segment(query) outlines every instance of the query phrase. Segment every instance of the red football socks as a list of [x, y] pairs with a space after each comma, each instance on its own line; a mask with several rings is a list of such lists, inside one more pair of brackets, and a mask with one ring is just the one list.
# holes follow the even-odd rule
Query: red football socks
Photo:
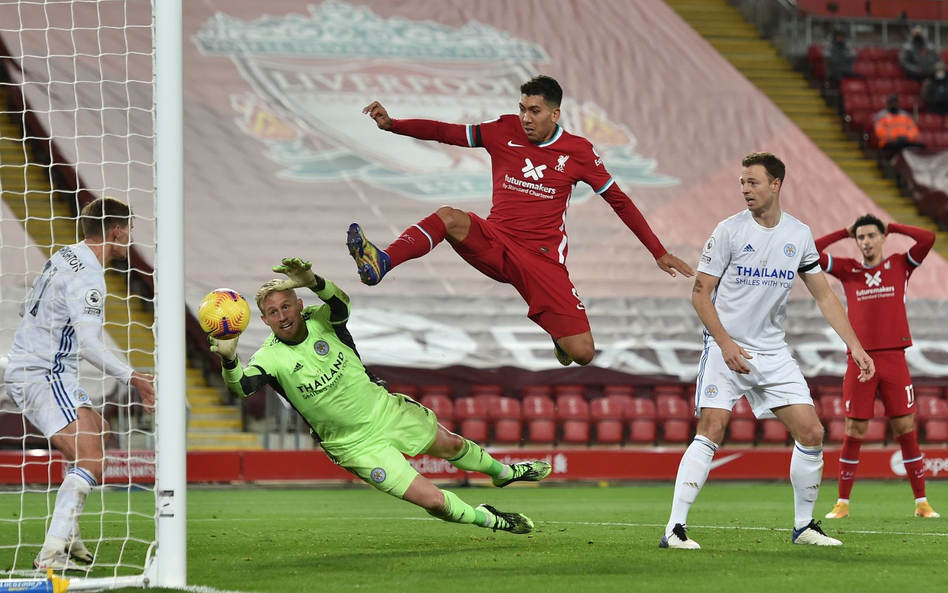
[[392, 268], [406, 261], [426, 255], [430, 251], [446, 237], [446, 228], [444, 223], [437, 214], [432, 214], [424, 219], [408, 228], [390, 245], [384, 251], [390, 258]]
[[907, 472], [907, 476], [910, 482], [913, 493], [916, 499], [925, 498], [925, 475], [924, 458], [919, 447], [917, 437], [917, 431], [914, 430], [898, 437], [903, 457], [903, 462]]
[[842, 448], [840, 452], [839, 473], [839, 482], [838, 486], [839, 492], [838, 499], [849, 500], [853, 486], [856, 470], [858, 467], [859, 453], [863, 440], [846, 435], [844, 439]]

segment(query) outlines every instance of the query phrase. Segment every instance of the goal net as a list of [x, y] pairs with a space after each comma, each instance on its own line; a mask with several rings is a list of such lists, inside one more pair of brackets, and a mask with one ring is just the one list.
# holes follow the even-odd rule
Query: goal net
[[[156, 15], [151, 0], [22, 0], [0, 4], [0, 321], [0, 374], [9, 364], [8, 354], [20, 324], [21, 303], [56, 298], [30, 289], [54, 252], [84, 239], [77, 215], [83, 206], [97, 197], [113, 196], [131, 204], [135, 215], [128, 260], [106, 263], [106, 290], [101, 340], [115, 356], [138, 372], [153, 374], [157, 369], [162, 302], [155, 300], [158, 223], [156, 161]], [[137, 392], [81, 360], [78, 368], [79, 402], [87, 401], [108, 423], [102, 477], [92, 488], [78, 522], [80, 537], [95, 559], [78, 563], [84, 570], [58, 570], [56, 575], [70, 580], [70, 590], [160, 584], [158, 561], [162, 518], [176, 513], [183, 524], [183, 478], [161, 481], [158, 428], [167, 417], [147, 414]], [[0, 582], [44, 577], [34, 570], [34, 560], [44, 545], [63, 477], [75, 467], [13, 402], [10, 373], [0, 381]], [[77, 337], [66, 329], [55, 336], [33, 332], [26, 347], [40, 351], [69, 351]], [[52, 381], [45, 414], [62, 413], [69, 422], [76, 416]], [[183, 569], [182, 574], [164, 578], [166, 585], [183, 584]], [[165, 265], [173, 274], [176, 262], [171, 257]], [[172, 398], [162, 399], [159, 380], [159, 409]]]

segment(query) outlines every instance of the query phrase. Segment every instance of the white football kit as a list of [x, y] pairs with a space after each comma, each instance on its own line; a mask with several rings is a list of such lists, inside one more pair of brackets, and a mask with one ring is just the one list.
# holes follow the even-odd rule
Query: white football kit
[[103, 320], [106, 290], [103, 268], [93, 252], [84, 242], [59, 249], [47, 262], [42, 273], [34, 281], [26, 301], [19, 312], [22, 318], [9, 353], [9, 363], [5, 376], [8, 393], [30, 421], [47, 437], [54, 435], [76, 419], [78, 406], [90, 405], [89, 396], [83, 391], [78, 382], [79, 355], [97, 368], [127, 384], [131, 378], [132, 369], [118, 359], [107, 349], [102, 340]]
[[776, 227], [766, 229], [755, 221], [751, 212], [746, 210], [719, 223], [703, 251], [698, 271], [720, 279], [711, 299], [721, 323], [732, 339], [754, 358], [744, 361], [751, 372], [745, 375], [732, 371], [727, 367], [720, 349], [708, 332], [704, 332], [705, 347], [700, 361], [696, 389], [696, 415], [703, 408], [732, 409], [737, 400], [745, 394], [757, 418], [773, 418], [772, 408], [793, 404], [813, 404], [808, 387], [798, 366], [789, 353], [782, 324], [786, 316], [786, 305], [795, 277], [802, 273], [822, 273], [814, 241], [808, 226], [783, 211]]

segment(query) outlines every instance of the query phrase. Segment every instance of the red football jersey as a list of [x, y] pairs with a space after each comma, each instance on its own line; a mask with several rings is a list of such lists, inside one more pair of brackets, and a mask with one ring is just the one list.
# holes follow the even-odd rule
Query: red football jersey
[[566, 216], [573, 187], [579, 182], [584, 182], [605, 199], [656, 259], [667, 253], [639, 211], [625, 193], [618, 188], [589, 141], [557, 126], [552, 137], [544, 143], [534, 144], [529, 141], [517, 115], [505, 115], [495, 120], [479, 124], [451, 124], [429, 120], [393, 120], [392, 131], [398, 134], [460, 146], [485, 148], [491, 156], [493, 184], [492, 206], [488, 220], [517, 240], [535, 245], [540, 250], [558, 253], [560, 262], [564, 264], [568, 251]]
[[914, 227], [890, 223], [888, 227], [890, 233], [906, 234], [916, 239], [917, 243], [909, 252], [891, 255], [874, 267], [868, 267], [852, 258], [835, 257], [822, 252], [828, 245], [836, 241], [848, 238], [848, 231], [844, 229], [818, 239], [816, 245], [821, 254], [821, 264], [826, 272], [838, 278], [842, 282], [846, 295], [849, 320], [864, 349], [868, 351], [883, 349], [903, 349], [912, 345], [905, 304], [908, 280], [932, 247], [935, 238], [934, 233]]

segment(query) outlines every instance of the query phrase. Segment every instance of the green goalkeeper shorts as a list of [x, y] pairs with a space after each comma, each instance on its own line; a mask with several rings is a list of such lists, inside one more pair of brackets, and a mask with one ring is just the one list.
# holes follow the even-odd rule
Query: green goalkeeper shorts
[[388, 406], [391, 417], [382, 430], [359, 445], [359, 451], [349, 455], [340, 462], [342, 466], [379, 490], [401, 498], [418, 474], [405, 457], [417, 455], [429, 449], [437, 436], [438, 422], [434, 413], [419, 403], [403, 395], [393, 394]]

